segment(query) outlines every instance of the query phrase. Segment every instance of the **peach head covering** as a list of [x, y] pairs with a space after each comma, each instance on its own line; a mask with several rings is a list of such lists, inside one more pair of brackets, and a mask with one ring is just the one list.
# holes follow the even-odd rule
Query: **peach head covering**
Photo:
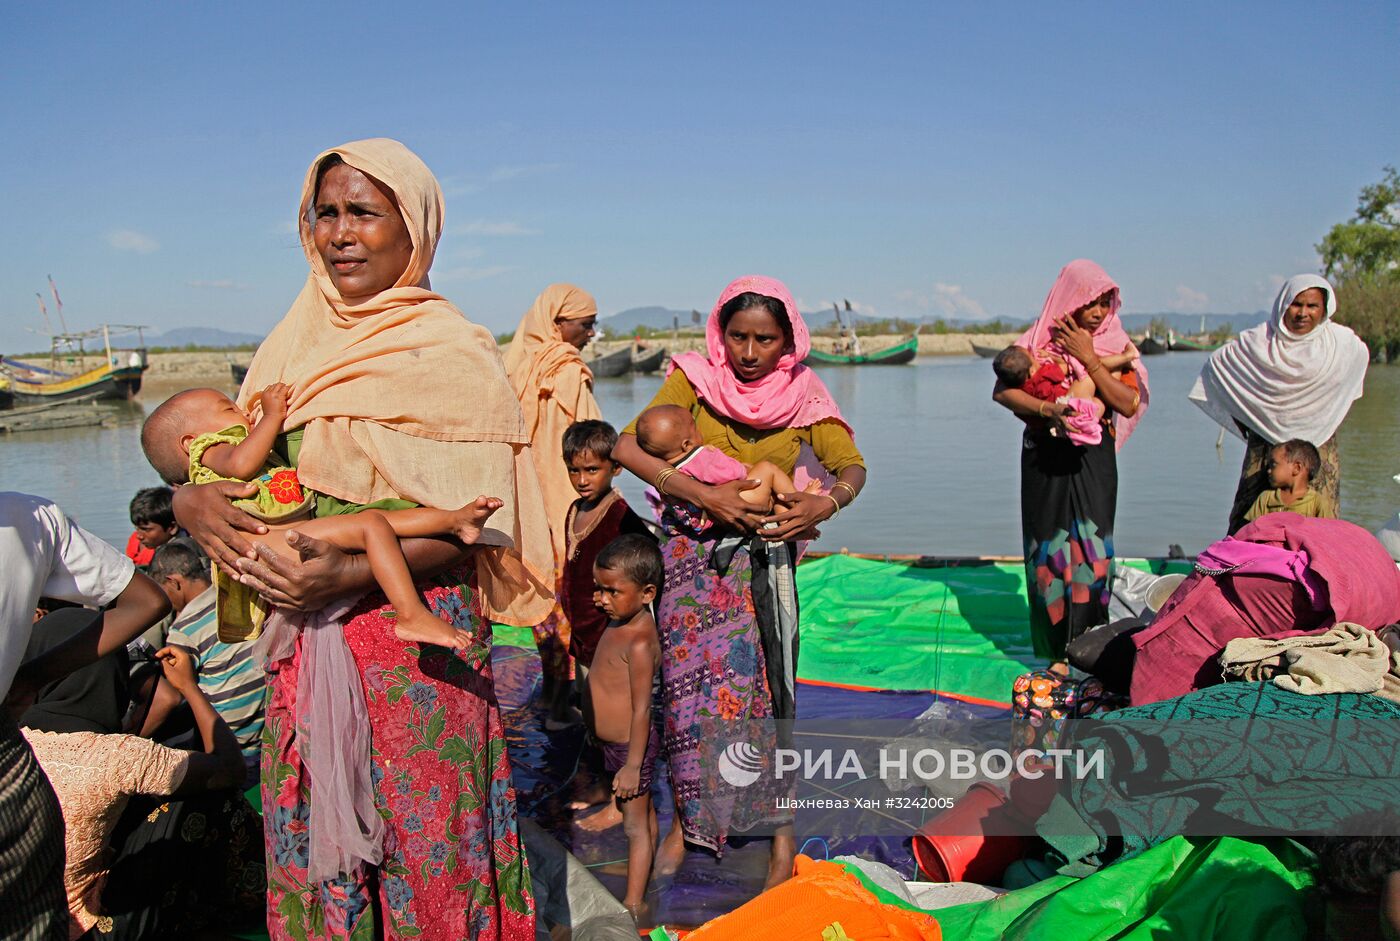
[[537, 298], [521, 320], [505, 358], [506, 371], [521, 408], [543, 494], [545, 511], [553, 537], [556, 563], [563, 563], [565, 540], [565, 519], [569, 507], [577, 497], [562, 458], [561, 444], [565, 430], [574, 422], [603, 418], [592, 391], [592, 374], [574, 345], [564, 341], [558, 322], [597, 316], [596, 302], [588, 292], [569, 284], [551, 284]]
[[[304, 485], [357, 505], [395, 497], [438, 508], [458, 508], [482, 493], [505, 500], [480, 541], [501, 550], [477, 552], [479, 584], [488, 618], [507, 623], [532, 625], [549, 613], [552, 591], [549, 541], [525, 427], [493, 337], [429, 287], [428, 275], [442, 227], [443, 197], [435, 177], [418, 157], [398, 141], [381, 138], [348, 143], [318, 155], [306, 174], [299, 211], [299, 236], [312, 271], [287, 314], [258, 349], [238, 398], [244, 408], [269, 384], [283, 381], [294, 389], [284, 429], [305, 429], [297, 470]], [[314, 245], [312, 211], [319, 167], [332, 154], [392, 189], [414, 245], [409, 264], [394, 286], [358, 305], [349, 305], [339, 296]]]
[[[1031, 328], [1021, 335], [1015, 343], [1035, 354], [1046, 350], [1066, 360], [1072, 379], [1086, 375], [1083, 365], [1072, 357], [1053, 339], [1052, 328], [1059, 321], [1108, 292], [1113, 292], [1110, 311], [1092, 334], [1095, 353], [1102, 356], [1122, 353], [1130, 339], [1123, 327], [1118, 313], [1121, 306], [1121, 293], [1117, 284], [1098, 264], [1086, 259], [1076, 259], [1062, 269], [1044, 303], [1041, 314]], [[1115, 448], [1120, 451], [1147, 410], [1149, 399], [1147, 371], [1140, 361], [1132, 366], [1137, 375], [1140, 398], [1139, 407], [1131, 418], [1118, 414], [1114, 415]]]

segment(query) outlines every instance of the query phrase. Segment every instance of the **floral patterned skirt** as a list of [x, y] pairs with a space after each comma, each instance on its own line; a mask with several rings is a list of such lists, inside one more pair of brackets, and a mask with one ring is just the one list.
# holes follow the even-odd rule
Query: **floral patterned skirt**
[[[787, 795], [791, 787], [771, 777], [771, 757], [777, 744], [771, 694], [751, 586], [753, 574], [747, 549], [736, 551], [723, 576], [713, 570], [711, 559], [716, 544], [678, 529], [663, 518], [668, 538], [662, 547], [666, 579], [659, 606], [658, 633], [662, 649], [662, 688], [666, 753], [678, 818], [688, 841], [722, 852], [730, 831], [763, 832], [792, 820], [791, 812], [777, 809], [778, 797]], [[746, 765], [736, 770], [735, 757]]]
[[308, 883], [310, 781], [296, 742], [296, 691], [301, 652], [279, 663], [271, 676], [261, 772], [268, 868], [268, 930], [272, 939], [465, 939], [534, 941], [534, 912], [527, 869], [517, 829], [515, 799], [490, 665], [491, 627], [474, 609], [469, 587], [458, 583], [459, 571], [421, 585], [425, 605], [445, 621], [473, 631], [478, 641], [465, 652], [397, 640], [391, 610], [378, 592], [365, 597], [347, 616], [344, 633], [362, 679], [372, 734], [372, 771], [377, 806], [386, 826], [383, 863], [331, 882]]

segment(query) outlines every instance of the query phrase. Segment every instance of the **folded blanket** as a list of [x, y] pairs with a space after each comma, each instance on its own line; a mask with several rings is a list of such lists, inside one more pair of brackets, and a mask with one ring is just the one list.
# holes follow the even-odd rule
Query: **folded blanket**
[[1395, 669], [1400, 680], [1400, 660], [1374, 632], [1355, 623], [1343, 622], [1322, 633], [1281, 638], [1259, 637], [1236, 638], [1228, 642], [1219, 658], [1223, 673], [1227, 678], [1254, 681], [1270, 679], [1281, 689], [1309, 695], [1333, 693], [1378, 693], [1385, 687], [1387, 675]]

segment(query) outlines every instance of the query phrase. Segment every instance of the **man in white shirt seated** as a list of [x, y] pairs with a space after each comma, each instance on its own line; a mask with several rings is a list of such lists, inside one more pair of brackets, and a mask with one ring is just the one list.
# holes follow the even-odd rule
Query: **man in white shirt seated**
[[[69, 918], [63, 880], [64, 848], [62, 816], [54, 793], [13, 719], [31, 703], [40, 688], [122, 646], [169, 613], [170, 603], [154, 582], [138, 572], [126, 555], [71, 522], [55, 504], [41, 497], [9, 492], [0, 494], [0, 696], [6, 707], [0, 714], [0, 900], [0, 937], [67, 939]], [[30, 638], [36, 604], [41, 596], [109, 609], [89, 627], [31, 661], [21, 663]]]

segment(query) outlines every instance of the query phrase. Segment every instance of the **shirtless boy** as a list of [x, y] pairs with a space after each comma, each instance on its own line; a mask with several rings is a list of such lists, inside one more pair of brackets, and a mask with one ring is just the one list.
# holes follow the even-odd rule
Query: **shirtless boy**
[[645, 536], [628, 533], [607, 544], [594, 562], [595, 601], [610, 619], [598, 643], [586, 687], [586, 710], [593, 735], [604, 744], [604, 765], [613, 775], [613, 794], [623, 813], [623, 825], [628, 841], [628, 876], [624, 904], [640, 923], [657, 837], [657, 822], [650, 795], [661, 734], [654, 724], [652, 708], [653, 686], [660, 663], [660, 647], [655, 623], [648, 607], [658, 596], [663, 578], [663, 561], [656, 543]]

